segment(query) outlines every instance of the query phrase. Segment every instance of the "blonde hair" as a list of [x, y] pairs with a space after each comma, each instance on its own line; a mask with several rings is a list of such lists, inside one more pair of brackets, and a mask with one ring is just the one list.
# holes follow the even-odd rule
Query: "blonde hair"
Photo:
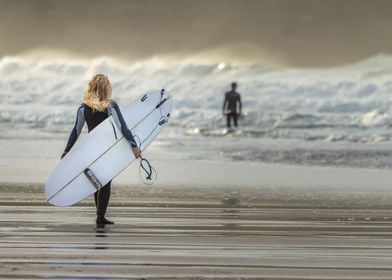
[[84, 103], [90, 107], [98, 111], [102, 112], [110, 106], [112, 91], [111, 85], [109, 80], [107, 76], [102, 74], [98, 74], [91, 77], [89, 81], [86, 89], [84, 93]]

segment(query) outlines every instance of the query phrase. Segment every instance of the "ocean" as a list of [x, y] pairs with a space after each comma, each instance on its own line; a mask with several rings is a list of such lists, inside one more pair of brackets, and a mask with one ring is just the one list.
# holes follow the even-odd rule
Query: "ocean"
[[[82, 100], [83, 93], [89, 77], [97, 73], [104, 73], [109, 76], [113, 87], [113, 97], [123, 106], [150, 90], [165, 88], [173, 94], [175, 107], [170, 124], [153, 144], [168, 156], [180, 160], [210, 160], [228, 162], [259, 162], [269, 164], [312, 166], [330, 166], [381, 169], [392, 168], [391, 134], [392, 118], [392, 56], [379, 55], [357, 63], [338, 67], [317, 69], [274, 68], [258, 64], [235, 64], [196, 62], [188, 60], [172, 61], [156, 58], [134, 62], [123, 62], [107, 57], [91, 59], [36, 59], [21, 57], [3, 57], [0, 61], [0, 120], [2, 141], [28, 140], [33, 142], [50, 140], [63, 141], [65, 146], [67, 138], [74, 124], [76, 111]], [[243, 113], [237, 129], [229, 133], [225, 126], [225, 120], [221, 113], [224, 95], [233, 81], [237, 82], [243, 105]]]

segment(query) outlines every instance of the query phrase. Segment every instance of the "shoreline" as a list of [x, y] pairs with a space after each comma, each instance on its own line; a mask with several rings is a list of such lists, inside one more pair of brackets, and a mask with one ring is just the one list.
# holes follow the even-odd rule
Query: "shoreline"
[[[178, 151], [172, 146], [168, 146], [164, 141], [155, 141], [143, 155], [151, 162], [158, 174], [157, 184], [170, 186], [175, 185], [237, 186], [262, 187], [281, 187], [296, 188], [306, 186], [310, 188], [354, 188], [371, 189], [375, 187], [381, 190], [389, 190], [392, 179], [391, 169], [355, 167], [331, 166], [272, 163], [240, 159], [236, 160], [218, 156], [210, 158], [198, 154], [197, 150], [187, 151], [184, 155], [182, 150]], [[44, 183], [49, 175], [60, 162], [60, 157], [65, 145], [64, 140], [54, 139], [53, 141], [39, 140], [18, 140], [14, 141], [0, 140], [0, 182], [31, 183]], [[136, 185], [140, 184], [138, 163], [134, 162], [122, 172], [119, 176], [114, 179], [114, 183]], [[210, 147], [209, 153], [221, 153], [214, 147]], [[228, 143], [233, 144], [237, 139], [226, 139]], [[192, 145], [198, 145], [195, 141]]]

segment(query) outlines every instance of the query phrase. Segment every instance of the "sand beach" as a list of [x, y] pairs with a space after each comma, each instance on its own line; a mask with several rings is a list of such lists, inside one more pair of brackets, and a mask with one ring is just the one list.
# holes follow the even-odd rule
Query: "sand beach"
[[[153, 186], [114, 184], [108, 216], [115, 221], [115, 225], [97, 228], [95, 224], [95, 213], [93, 201], [91, 197], [75, 206], [62, 208], [51, 206], [45, 201], [42, 184], [25, 182], [21, 183], [0, 183], [0, 279], [390, 279], [392, 275], [392, 207], [392, 197], [383, 191], [384, 187], [369, 189], [331, 188], [327, 190], [319, 188], [299, 187], [294, 188], [258, 186], [191, 185], [157, 185]], [[377, 174], [379, 179], [388, 172], [368, 171]]]
[[175, 157], [166, 157], [165, 148], [152, 146], [146, 155], [153, 161], [159, 177], [155, 185], [144, 186], [139, 179], [137, 165], [132, 165], [114, 180], [108, 215], [117, 224], [103, 228], [96, 228], [94, 203], [91, 196], [73, 207], [55, 207], [47, 203], [44, 196], [44, 181], [59, 160], [57, 153], [62, 149], [63, 141], [17, 141], [1, 140], [0, 151], [3, 156], [0, 160], [0, 170], [3, 182], [0, 183], [0, 279], [390, 279], [392, 275], [392, 198], [389, 188], [392, 176], [388, 170], [298, 166], [198, 160], [180, 160]]

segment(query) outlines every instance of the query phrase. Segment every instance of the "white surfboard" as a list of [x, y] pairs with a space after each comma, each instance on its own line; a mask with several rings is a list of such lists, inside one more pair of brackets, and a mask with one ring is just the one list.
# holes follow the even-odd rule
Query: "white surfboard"
[[[47, 201], [51, 204], [58, 206], [67, 206], [72, 205], [82, 200], [97, 191], [100, 185], [104, 185], [114, 178], [131, 163], [135, 160], [130, 144], [123, 136], [119, 127], [117, 127], [113, 117], [109, 117], [84, 137], [78, 140], [70, 151], [62, 160], [49, 177], [45, 186], [45, 193]], [[150, 92], [144, 95], [136, 101], [121, 109], [123, 115], [126, 122], [141, 150], [145, 150], [162, 129], [168, 122], [173, 105], [171, 96], [163, 90]], [[93, 183], [96, 179], [99, 184]], [[89, 175], [93, 174], [93, 179]]]

